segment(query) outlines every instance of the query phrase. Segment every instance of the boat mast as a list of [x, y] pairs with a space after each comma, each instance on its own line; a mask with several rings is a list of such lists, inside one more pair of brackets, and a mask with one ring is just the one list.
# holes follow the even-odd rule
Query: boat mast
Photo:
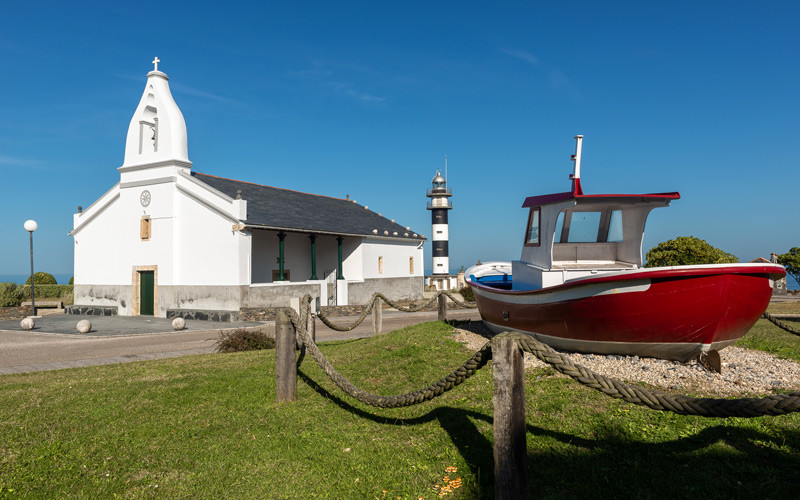
[[580, 181], [580, 167], [581, 157], [582, 143], [583, 135], [577, 135], [573, 138], [576, 140], [576, 151], [574, 155], [571, 155], [571, 160], [575, 162], [574, 167], [574, 172], [570, 177], [573, 181], [573, 192], [577, 194], [583, 194]]

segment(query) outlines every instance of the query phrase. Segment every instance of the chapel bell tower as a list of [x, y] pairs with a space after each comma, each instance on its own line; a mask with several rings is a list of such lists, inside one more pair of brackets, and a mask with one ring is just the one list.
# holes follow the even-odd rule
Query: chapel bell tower
[[147, 74], [147, 80], [143, 94], [130, 122], [127, 137], [123, 167], [119, 169], [121, 173], [151, 167], [176, 167], [188, 174], [192, 164], [188, 158], [187, 132], [183, 115], [172, 97], [166, 74], [158, 70], [160, 60], [156, 57], [153, 62], [155, 69]]

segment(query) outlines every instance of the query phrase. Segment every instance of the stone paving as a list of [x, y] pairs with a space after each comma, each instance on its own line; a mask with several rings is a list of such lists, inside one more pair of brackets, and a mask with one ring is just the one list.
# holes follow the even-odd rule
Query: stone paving
[[[71, 315], [61, 314], [44, 316], [35, 318], [36, 327], [31, 332], [42, 332], [84, 336], [112, 336], [160, 333], [174, 331], [171, 325], [173, 319], [141, 316], [108, 316], [86, 315]], [[216, 322], [196, 320], [186, 320], [186, 331], [199, 330], [218, 330], [224, 328], [232, 328], [258, 326], [260, 322]], [[0, 330], [20, 330], [20, 319], [0, 321]], [[82, 320], [87, 320], [92, 324], [92, 328], [87, 334], [82, 334], [77, 331], [76, 324]]]
[[[213, 352], [221, 330], [232, 328], [264, 328], [268, 334], [274, 333], [274, 322], [227, 322], [188, 320], [186, 330], [178, 331], [172, 330], [171, 319], [147, 317], [53, 315], [36, 318], [36, 328], [24, 332], [20, 327], [20, 319], [0, 321], [0, 375], [157, 359]], [[437, 312], [405, 313], [383, 310], [383, 331], [387, 332], [413, 324], [436, 320]], [[320, 320], [316, 320], [316, 337], [318, 341], [345, 340], [373, 336], [371, 316], [351, 332], [339, 332], [325, 327]], [[448, 319], [480, 319], [476, 310], [448, 310]], [[92, 322], [92, 330], [86, 334], [79, 334], [75, 325], [84, 318]], [[355, 317], [332, 318], [336, 324], [346, 325], [353, 322]]]

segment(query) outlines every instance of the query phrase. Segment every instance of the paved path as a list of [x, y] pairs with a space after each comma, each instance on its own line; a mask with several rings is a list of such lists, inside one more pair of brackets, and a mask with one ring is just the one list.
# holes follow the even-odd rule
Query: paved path
[[[172, 331], [171, 320], [163, 318], [59, 315], [37, 318], [34, 331], [22, 331], [17, 320], [0, 321], [0, 374], [20, 373], [165, 358], [213, 352], [221, 329], [260, 326], [274, 333], [274, 323], [187, 321], [187, 329], [179, 332]], [[413, 324], [436, 320], [437, 312], [402, 313], [395, 311], [383, 310], [383, 331], [387, 332]], [[342, 340], [368, 337], [373, 335], [371, 316], [356, 329], [349, 332], [339, 332], [328, 328], [316, 319], [316, 341]], [[448, 319], [480, 319], [477, 310], [448, 310]], [[88, 319], [93, 327], [89, 334], [77, 334], [76, 323], [82, 319]], [[356, 317], [332, 318], [338, 324], [350, 324]]]

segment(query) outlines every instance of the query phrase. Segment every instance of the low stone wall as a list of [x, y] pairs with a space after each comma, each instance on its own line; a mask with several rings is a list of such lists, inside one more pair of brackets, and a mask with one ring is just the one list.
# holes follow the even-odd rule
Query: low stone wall
[[186, 320], [228, 321], [240, 321], [241, 315], [239, 311], [225, 311], [203, 310], [175, 309], [167, 309], [166, 313], [166, 317], [170, 319], [173, 318], [180, 317]]
[[32, 308], [29, 306], [19, 306], [17, 307], [0, 307], [0, 320], [11, 319], [21, 319], [26, 317], [32, 315]]
[[406, 301], [421, 300], [423, 297], [423, 289], [424, 281], [422, 276], [411, 276], [413, 277], [395, 278], [369, 278], [359, 282], [352, 282], [348, 283], [348, 302], [353, 303], [364, 303], [368, 301], [374, 293], [378, 292], [382, 293], [390, 299], [397, 301]]
[[242, 321], [256, 321], [260, 322], [273, 321], [275, 320], [277, 308], [242, 308], [239, 312], [239, 319]]
[[118, 315], [118, 306], [97, 306], [75, 305], [70, 305], [65, 308], [65, 314], [76, 315], [83, 315], [106, 316], [114, 316]]

